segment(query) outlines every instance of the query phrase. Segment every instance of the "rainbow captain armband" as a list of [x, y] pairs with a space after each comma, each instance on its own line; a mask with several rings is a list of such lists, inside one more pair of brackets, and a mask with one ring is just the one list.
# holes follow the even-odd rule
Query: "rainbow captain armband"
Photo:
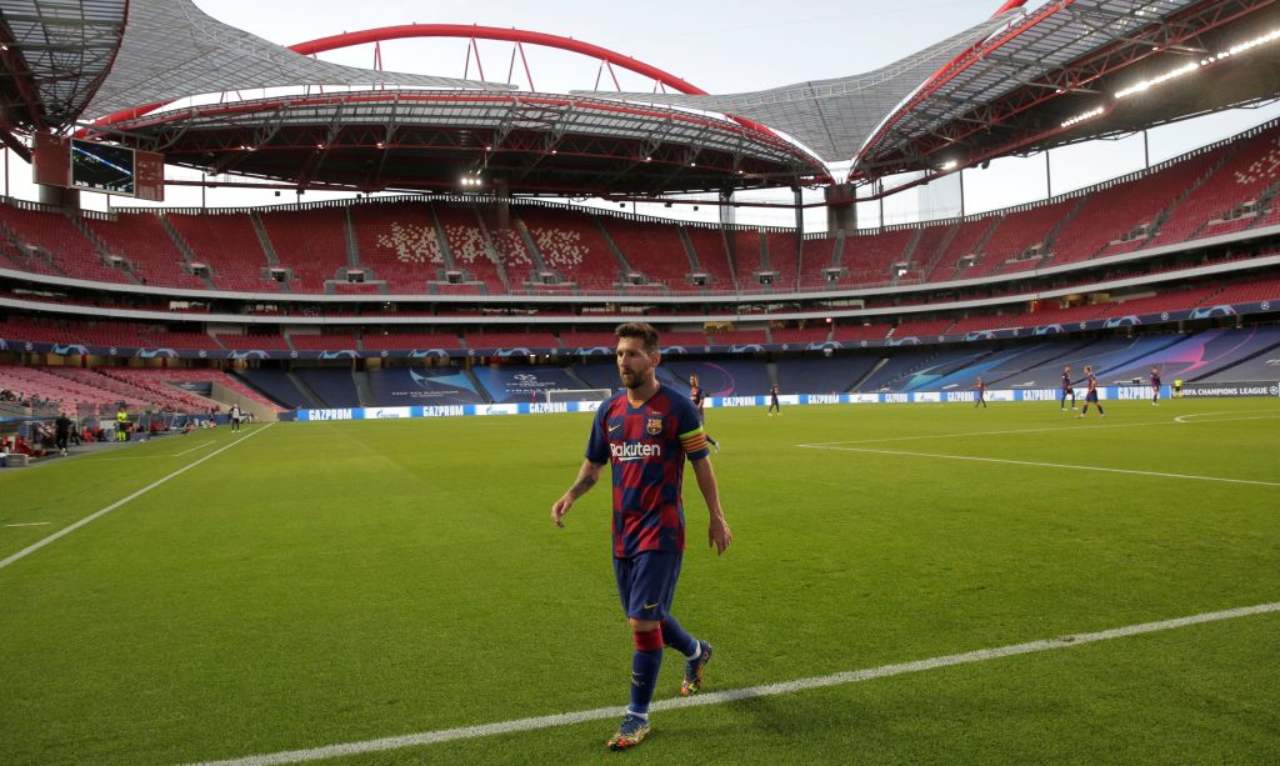
[[686, 433], [679, 435], [682, 447], [686, 454], [691, 455], [697, 455], [708, 451], [708, 443], [706, 434], [704, 428], [700, 426], [699, 427]]

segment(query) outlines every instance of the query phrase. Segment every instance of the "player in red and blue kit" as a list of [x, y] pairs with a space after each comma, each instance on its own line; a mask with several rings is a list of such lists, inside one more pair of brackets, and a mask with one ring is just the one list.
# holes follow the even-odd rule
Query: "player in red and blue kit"
[[660, 359], [657, 330], [646, 323], [630, 323], [618, 326], [617, 364], [625, 390], [600, 405], [593, 422], [585, 459], [574, 483], [551, 508], [552, 520], [559, 526], [575, 501], [593, 487], [605, 462], [612, 464], [613, 492], [613, 547], [615, 580], [634, 639], [630, 703], [616, 733], [606, 744], [612, 750], [626, 750], [639, 744], [650, 731], [648, 714], [666, 645], [684, 654], [686, 662], [680, 694], [686, 697], [701, 690], [704, 669], [712, 656], [712, 645], [692, 637], [670, 613], [681, 566], [685, 534], [681, 493], [685, 459], [689, 459], [710, 514], [708, 542], [722, 554], [733, 539], [719, 502], [717, 484], [711, 467], [707, 439], [693, 403], [678, 392], [659, 383], [655, 372]]
[[978, 376], [975, 387], [975, 407], [976, 409], [979, 405], [987, 409], [987, 404], [985, 399], [986, 385], [981, 377]]
[[1061, 391], [1060, 410], [1065, 412], [1067, 396], [1071, 397], [1071, 407], [1072, 411], [1076, 411], [1076, 397], [1071, 378], [1071, 366], [1065, 366], [1063, 370], [1061, 382]]
[[1097, 407], [1100, 417], [1106, 417], [1102, 406], [1100, 403], [1097, 388], [1097, 381], [1096, 377], [1093, 373], [1091, 366], [1086, 366], [1084, 370], [1087, 382], [1087, 390], [1085, 398], [1085, 403], [1081, 413], [1078, 417], [1083, 418], [1087, 413], [1091, 403]]
[[1151, 371], [1150, 380], [1153, 394], [1152, 401], [1153, 406], [1158, 406], [1161, 384], [1161, 378], [1159, 369], [1157, 367], [1153, 367]]

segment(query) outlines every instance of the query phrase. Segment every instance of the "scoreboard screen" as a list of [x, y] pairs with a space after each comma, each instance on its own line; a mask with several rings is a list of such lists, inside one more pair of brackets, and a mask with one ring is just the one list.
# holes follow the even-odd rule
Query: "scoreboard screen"
[[111, 194], [135, 196], [135, 161], [134, 150], [129, 148], [73, 139], [71, 143], [71, 186]]

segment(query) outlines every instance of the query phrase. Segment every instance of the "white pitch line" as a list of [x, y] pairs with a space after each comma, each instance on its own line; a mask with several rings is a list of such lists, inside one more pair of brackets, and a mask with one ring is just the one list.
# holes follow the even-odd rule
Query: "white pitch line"
[[1280, 482], [1276, 482], [1164, 472], [1075, 464], [1067, 464], [974, 456], [851, 447], [823, 446], [801, 444], [796, 447], [814, 449], [894, 456], [926, 458], [1013, 465], [1071, 470], [1090, 471], [1186, 480], [1217, 482], [1259, 486], [1280, 487]]
[[213, 452], [208, 454], [117, 501], [9, 556], [0, 561], [0, 570], [8, 566], [68, 534], [121, 507], [191, 469], [271, 427], [275, 423], [269, 423], [264, 428], [256, 430], [237, 440]]
[[[683, 709], [847, 685], [883, 678], [1066, 648], [1103, 641], [1258, 615], [1280, 612], [1280, 601], [1251, 606], [1205, 613], [1161, 621], [1130, 625], [1096, 632], [1076, 634], [913, 661], [753, 687], [701, 694], [693, 697], [662, 700], [650, 706], [655, 711]], [[269, 766], [320, 760], [520, 732], [560, 727], [621, 716], [622, 707], [606, 707], [567, 713], [425, 732], [224, 760], [202, 762], [192, 766]]]
[[[1082, 424], [1037, 428], [945, 433], [864, 439], [815, 443], [797, 446], [820, 447], [880, 443], [904, 441], [976, 437], [983, 436], [1010, 435], [1066, 431], [1089, 432], [1105, 429], [1116, 429], [1183, 424], [1191, 424], [1186, 418], [1203, 417], [1230, 413], [1216, 413], [1212, 412], [1178, 416], [1170, 420], [1149, 421], [1130, 423], [1088, 425]], [[1233, 417], [1201, 422], [1214, 423], [1270, 419], [1280, 419], [1280, 413], [1265, 416]]]
[[178, 453], [171, 455], [175, 457], [185, 455], [189, 453], [212, 445], [215, 441], [208, 441]]
[[8, 528], [19, 527], [23, 527], [42, 526], [51, 524], [51, 522], [33, 522], [29, 523], [21, 523], [9, 524], [3, 525]]

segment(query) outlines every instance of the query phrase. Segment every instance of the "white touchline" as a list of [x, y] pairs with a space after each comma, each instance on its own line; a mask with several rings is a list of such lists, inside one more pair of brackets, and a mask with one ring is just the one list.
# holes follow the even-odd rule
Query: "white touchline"
[[[1221, 418], [1216, 420], [1202, 421], [1197, 421], [1213, 424], [1224, 422], [1275, 419], [1280, 419], [1280, 415], [1272, 415], [1241, 417]], [[1174, 418], [1174, 422], [1181, 424], [1186, 424], [1190, 423], [1192, 418], [1208, 417], [1213, 415], [1224, 414], [1222, 413], [1198, 413], [1178, 416]]]
[[[1280, 601], [1252, 606], [1205, 613], [1167, 620], [1126, 626], [1095, 632], [1077, 634], [835, 674], [659, 701], [650, 706], [655, 711], [682, 709], [846, 685], [882, 678], [1065, 648], [1114, 639], [1257, 615], [1280, 612]], [[622, 707], [607, 707], [588, 710], [432, 731], [217, 761], [206, 761], [192, 766], [267, 766], [320, 760], [520, 732], [565, 726], [621, 716]]]
[[1187, 480], [1217, 482], [1261, 486], [1280, 487], [1280, 482], [1276, 482], [1141, 470], [1088, 465], [1068, 464], [962, 455], [851, 447], [809, 445], [801, 444], [795, 446], [803, 448], [894, 456], [913, 457], [1001, 464], [1069, 470], [1091, 471]]
[[208, 441], [180, 452], [173, 455], [174, 456], [182, 456], [189, 453], [205, 447], [211, 446], [214, 442], [212, 441]]
[[5, 527], [24, 527], [39, 526], [48, 525], [52, 522], [31, 522], [29, 523], [22, 523], [6, 524]]
[[0, 570], [29, 555], [62, 537], [123, 506], [135, 499], [164, 484], [191, 469], [271, 427], [275, 423], [269, 423], [263, 428], [256, 430], [217, 450], [208, 454], [117, 501], [5, 558], [0, 561]]

